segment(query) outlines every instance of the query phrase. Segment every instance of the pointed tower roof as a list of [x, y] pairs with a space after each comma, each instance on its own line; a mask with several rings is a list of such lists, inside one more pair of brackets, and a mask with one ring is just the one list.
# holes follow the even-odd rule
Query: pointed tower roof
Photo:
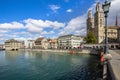
[[116, 19], [115, 26], [118, 27], [118, 17], [116, 15]]
[[88, 13], [88, 18], [92, 18], [92, 10], [89, 10]]
[[102, 11], [102, 5], [99, 1], [96, 6], [96, 10], [97, 12]]

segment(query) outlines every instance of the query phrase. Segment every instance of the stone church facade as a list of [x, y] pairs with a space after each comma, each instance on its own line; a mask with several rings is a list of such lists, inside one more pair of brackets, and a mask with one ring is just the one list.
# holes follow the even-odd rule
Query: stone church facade
[[[88, 11], [87, 26], [87, 35], [91, 30], [93, 32], [96, 38], [98, 44], [99, 43], [104, 43], [105, 37], [105, 25], [104, 21], [105, 23], [103, 8], [102, 10], [102, 5], [99, 1], [96, 6], [96, 10], [94, 16], [92, 14], [92, 10], [90, 10]], [[116, 16], [116, 21], [115, 26], [108, 26], [108, 41], [109, 43], [113, 43], [117, 41], [118, 37], [118, 27], [119, 29], [118, 25], [118, 21]]]

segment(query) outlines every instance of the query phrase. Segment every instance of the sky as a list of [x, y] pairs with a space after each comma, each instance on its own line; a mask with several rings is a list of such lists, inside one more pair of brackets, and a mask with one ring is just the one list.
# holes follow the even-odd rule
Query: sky
[[[25, 40], [32, 39], [36, 39], [40, 37], [51, 38], [56, 38], [62, 35], [71, 34], [73, 34], [81, 36], [85, 36], [86, 34], [86, 22], [88, 10], [92, 10], [94, 15], [96, 3], [99, 2], [104, 3], [104, 0], [0, 0], [0, 44], [4, 43], [4, 41], [10, 39]], [[117, 15], [119, 20], [120, 12], [120, 0], [108, 0], [111, 1], [111, 5], [109, 14], [108, 23], [110, 25], [114, 25], [116, 16]]]

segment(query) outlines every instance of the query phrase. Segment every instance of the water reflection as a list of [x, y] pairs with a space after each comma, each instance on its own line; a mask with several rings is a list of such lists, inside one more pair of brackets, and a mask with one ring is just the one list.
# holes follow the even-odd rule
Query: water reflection
[[[32, 51], [25, 51], [25, 58], [36, 58], [36, 52], [34, 55]], [[24, 53], [24, 52], [23, 51], [23, 53]]]
[[6, 59], [15, 59], [19, 57], [20, 53], [21, 52], [15, 51], [5, 51], [5, 55]]

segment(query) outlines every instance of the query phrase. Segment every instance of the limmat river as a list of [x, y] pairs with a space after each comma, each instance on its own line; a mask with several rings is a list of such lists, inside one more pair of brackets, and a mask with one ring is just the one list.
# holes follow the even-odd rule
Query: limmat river
[[101, 77], [101, 69], [98, 68], [98, 63], [99, 61], [97, 56], [88, 55], [78, 54], [73, 55], [61, 53], [48, 53], [50, 52], [45, 53], [32, 51], [0, 51], [0, 80], [95, 80]]

